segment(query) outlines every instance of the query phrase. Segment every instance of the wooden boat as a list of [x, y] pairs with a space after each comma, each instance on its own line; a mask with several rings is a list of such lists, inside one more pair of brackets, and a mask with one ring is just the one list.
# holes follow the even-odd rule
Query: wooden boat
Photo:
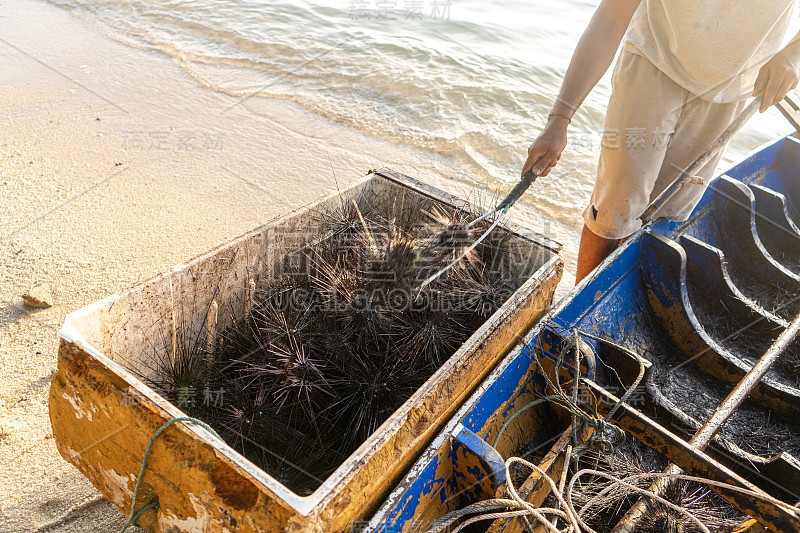
[[[660, 219], [643, 227], [554, 308], [498, 366], [441, 431], [365, 527], [368, 532], [424, 531], [446, 514], [507, 493], [506, 459], [538, 448], [549, 453], [534, 455], [542, 470], [558, 481], [575, 420], [560, 404], [534, 401], [552, 392], [545, 384], [545, 375], [554, 381], [554, 362], [575, 351], [576, 362], [560, 361], [559, 370], [572, 377], [580, 364], [582, 393], [588, 392], [598, 413], [637, 441], [690, 474], [753, 490], [749, 495], [717, 486], [712, 489], [745, 515], [738, 531], [800, 531], [800, 512], [786, 506], [800, 502], [800, 340], [793, 341], [704, 451], [688, 441], [800, 311], [800, 140], [788, 135], [757, 150], [713, 181], [691, 218], [681, 225]], [[537, 507], [551, 489], [542, 482], [532, 491], [536, 475], [527, 480], [522, 492]], [[523, 531], [519, 521], [495, 521], [489, 531]], [[613, 437], [596, 433], [600, 445], [614, 448]], [[629, 531], [624, 518], [614, 531]], [[623, 403], [619, 397], [631, 388]]]
[[[429, 209], [435, 204], [472, 211], [472, 206], [437, 189], [388, 169], [370, 174], [346, 190], [277, 219], [135, 287], [68, 315], [61, 330], [57, 372], [52, 380], [49, 403], [53, 432], [59, 451], [126, 515], [131, 511], [132, 496], [148, 443], [160, 426], [184, 413], [136, 377], [152, 372], [146, 349], [157, 346], [174, 353], [181, 324], [193, 335], [207, 335], [211, 346], [216, 345], [215, 336], [236, 317], [249, 313], [257, 287], [279, 277], [286, 262], [305, 247], [324, 237], [315, 214], [353, 199], [393, 200], [404, 197], [414, 208]], [[518, 253], [509, 263], [519, 287], [475, 333], [311, 495], [299, 496], [204, 428], [192, 423], [177, 423], [155, 441], [135, 507], [138, 511], [157, 501], [159, 506], [143, 513], [137, 523], [151, 531], [262, 532], [285, 531], [342, 531], [351, 523], [369, 516], [450, 416], [518, 339], [549, 307], [563, 269], [559, 243], [511, 224], [502, 228]]]

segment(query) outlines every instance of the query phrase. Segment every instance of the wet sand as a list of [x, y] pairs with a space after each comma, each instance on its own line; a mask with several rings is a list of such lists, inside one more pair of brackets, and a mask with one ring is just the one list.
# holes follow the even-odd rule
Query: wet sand
[[[244, 101], [203, 89], [165, 57], [116, 42], [88, 22], [38, 0], [4, 1], [0, 15], [0, 200], [0, 434], [0, 532], [34, 531], [55, 519], [61, 522], [42, 531], [119, 531], [125, 518], [95, 491], [88, 481], [59, 455], [51, 435], [47, 406], [49, 381], [56, 364], [57, 331], [68, 313], [153, 275], [271, 219], [363, 176], [370, 169], [388, 166], [461, 196], [474, 197], [463, 170], [450, 158], [374, 138], [320, 118], [285, 100], [251, 99]], [[570, 266], [558, 294], [566, 293], [574, 276], [575, 230], [542, 220], [533, 213], [520, 211], [521, 221], [567, 244], [565, 258]], [[35, 282], [51, 285], [54, 307], [36, 311], [23, 306], [21, 296]]]

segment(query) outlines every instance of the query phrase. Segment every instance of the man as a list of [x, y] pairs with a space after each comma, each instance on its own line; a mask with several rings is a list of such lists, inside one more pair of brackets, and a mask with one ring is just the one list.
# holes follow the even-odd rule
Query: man
[[[612, 92], [605, 121], [604, 136], [593, 195], [585, 212], [577, 268], [577, 281], [583, 279], [625, 239], [641, 226], [638, 219], [645, 207], [718, 137], [743, 108], [748, 96], [764, 93], [761, 112], [781, 100], [800, 80], [800, 34], [781, 49], [794, 7], [794, 0], [602, 0], [577, 46], [546, 126], [530, 147], [522, 173], [532, 169], [534, 174], [545, 177], [556, 164], [567, 142], [567, 126], [584, 99], [608, 69], [624, 36], [623, 48], [612, 76]], [[657, 213], [675, 221], [685, 221], [704, 192], [705, 186], [692, 184], [683, 189]], [[722, 152], [699, 172], [706, 183], [713, 174]]]

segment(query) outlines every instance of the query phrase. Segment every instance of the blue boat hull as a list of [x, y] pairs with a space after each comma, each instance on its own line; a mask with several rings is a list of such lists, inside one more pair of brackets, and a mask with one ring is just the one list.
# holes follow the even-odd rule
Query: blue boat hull
[[[696, 393], [717, 402], [734, 386], [800, 310], [800, 141], [788, 136], [762, 148], [727, 171], [713, 182], [689, 220], [681, 224], [660, 220], [640, 230], [552, 310], [498, 366], [426, 450], [365, 528], [373, 532], [423, 531], [444, 514], [502, 493], [507, 481], [503, 464], [508, 457], [539, 448], [536, 457], [552, 458], [571, 420], [567, 413], [543, 403], [531, 406], [543, 391], [542, 371], [549, 372], [569, 337], [577, 332], [596, 357], [581, 360], [581, 374], [597, 382], [612, 399], [635, 379], [642, 363], [643, 377], [621, 418], [644, 415], [667, 435], [687, 439], [706, 419], [697, 397], [680, 396], [681, 387], [697, 386]], [[724, 430], [703, 455], [677, 445], [670, 448], [660, 436], [635, 435], [685, 469], [734, 480], [748, 480], [776, 497], [794, 503], [800, 500], [800, 447], [755, 454], [739, 436], [742, 424], [763, 422], [800, 438], [800, 367], [775, 366], [741, 408], [743, 420]], [[769, 517], [790, 531], [799, 526], [792, 514]], [[707, 471], [692, 463], [717, 460], [728, 466]], [[800, 344], [795, 342], [787, 353], [792, 361], [800, 359]], [[741, 498], [735, 503], [746, 510], [756, 505]], [[614, 368], [620, 379], [610, 379], [609, 368]]]

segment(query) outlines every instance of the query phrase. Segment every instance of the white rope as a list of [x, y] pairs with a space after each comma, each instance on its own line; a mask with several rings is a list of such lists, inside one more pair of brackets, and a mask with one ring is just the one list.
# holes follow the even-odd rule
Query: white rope
[[538, 510], [520, 496], [514, 486], [513, 482], [509, 481], [508, 486], [508, 490], [514, 500], [519, 504], [530, 512], [532, 516], [538, 520], [547, 530], [556, 533], [560, 531], [544, 517], [540, 512], [546, 512], [549, 514], [554, 514], [566, 520], [571, 524], [574, 531], [578, 532], [580, 531], [578, 518], [573, 509], [565, 500], [554, 481], [541, 469], [536, 465], [518, 457], [511, 457], [505, 462], [506, 479], [511, 480], [510, 470], [510, 466], [515, 463], [521, 464], [538, 473], [550, 486], [553, 493], [558, 500], [563, 510], [550, 508]]
[[671, 502], [649, 490], [638, 487], [628, 482], [628, 480], [638, 479], [645, 476], [636, 475], [628, 477], [624, 480], [601, 471], [589, 469], [583, 469], [576, 473], [570, 481], [567, 493], [567, 499], [569, 503], [571, 511], [576, 514], [577, 519], [582, 527], [589, 533], [598, 533], [582, 520], [581, 516], [585, 510], [589, 507], [598, 499], [614, 487], [614, 484], [607, 487], [581, 508], [581, 512], [575, 513], [572, 500], [572, 491], [574, 484], [582, 475], [589, 474], [605, 478], [631, 491], [655, 500], [673, 510], [687, 517], [699, 527], [703, 533], [710, 533], [710, 530], [697, 518], [687, 510]]
[[[572, 505], [571, 492], [575, 481], [583, 475], [588, 474], [598, 475], [635, 491], [652, 498], [688, 516], [701, 527], [704, 533], [709, 530], [700, 521], [686, 510], [668, 502], [647, 489], [641, 489], [627, 482], [643, 479], [652, 480], [666, 478], [673, 480], [680, 480], [691, 481], [728, 490], [762, 500], [792, 513], [797, 509], [765, 493], [744, 488], [738, 486], [703, 478], [681, 474], [671, 474], [660, 472], [639, 474], [627, 477], [624, 481], [606, 473], [589, 469], [583, 469], [576, 473], [571, 480], [567, 492], [567, 499]], [[582, 515], [584, 510], [610, 490], [614, 486], [610, 486], [602, 491], [585, 505], [581, 509], [577, 514], [578, 518]], [[591, 530], [587, 528], [587, 533], [596, 533]]]
[[[605, 495], [619, 485], [630, 491], [652, 499], [688, 518], [704, 533], [710, 533], [709, 529], [688, 510], [663, 498], [650, 490], [638, 487], [632, 483], [641, 480], [655, 480], [665, 478], [695, 482], [714, 487], [722, 488], [760, 500], [794, 513], [797, 509], [765, 493], [709, 479], [681, 474], [670, 474], [661, 472], [636, 474], [623, 479], [602, 471], [591, 469], [582, 469], [572, 476], [564, 496], [553, 480], [538, 466], [518, 457], [511, 457], [505, 463], [506, 478], [508, 482], [508, 491], [512, 499], [508, 501], [509, 506], [517, 505], [520, 509], [500, 512], [491, 512], [469, 518], [451, 532], [457, 533], [468, 526], [480, 521], [524, 517], [535, 519], [549, 533], [598, 533], [581, 519], [584, 513]], [[539, 474], [549, 485], [561, 508], [537, 508], [522, 498], [511, 480], [510, 468], [513, 463], [520, 464]], [[591, 475], [609, 480], [611, 484], [598, 493], [577, 512], [574, 506], [573, 497], [573, 489], [576, 482], [584, 475]], [[565, 529], [559, 529], [547, 519], [547, 514], [562, 518], [569, 524]], [[447, 515], [457, 519], [458, 511]]]
[[505, 519], [526, 516], [530, 514], [528, 510], [516, 510], [518, 511], [497, 512], [489, 513], [470, 518], [455, 528], [451, 533], [457, 533], [468, 526], [477, 522], [485, 520]]

